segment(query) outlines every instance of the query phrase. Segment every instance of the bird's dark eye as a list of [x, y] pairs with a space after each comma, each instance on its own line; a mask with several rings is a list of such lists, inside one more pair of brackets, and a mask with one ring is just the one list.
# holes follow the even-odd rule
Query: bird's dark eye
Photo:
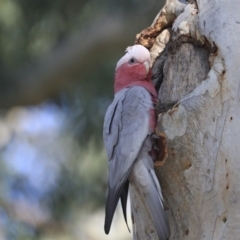
[[136, 62], [136, 59], [134, 58], [132, 58], [129, 60], [129, 64], [132, 64]]

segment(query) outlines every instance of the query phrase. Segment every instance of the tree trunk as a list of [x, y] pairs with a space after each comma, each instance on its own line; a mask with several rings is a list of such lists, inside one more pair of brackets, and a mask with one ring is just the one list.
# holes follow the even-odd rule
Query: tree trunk
[[[157, 173], [165, 199], [166, 208], [169, 209], [169, 218], [171, 233], [170, 239], [188, 239], [192, 240], [205, 239], [221, 240], [225, 239], [234, 240], [240, 239], [240, 147], [240, 103], [239, 81], [240, 75], [240, 39], [240, 4], [236, 1], [203, 0], [186, 4], [175, 0], [168, 0], [150, 27], [138, 34], [136, 42], [145, 46], [150, 50], [153, 63], [153, 80], [158, 90], [159, 103], [157, 107], [158, 113], [158, 123], [156, 131], [161, 138], [160, 144], [161, 150], [159, 159], [155, 164]], [[132, 191], [133, 204], [132, 209], [134, 220], [134, 239], [158, 239], [153, 225], [148, 215], [148, 211], [136, 193]]]

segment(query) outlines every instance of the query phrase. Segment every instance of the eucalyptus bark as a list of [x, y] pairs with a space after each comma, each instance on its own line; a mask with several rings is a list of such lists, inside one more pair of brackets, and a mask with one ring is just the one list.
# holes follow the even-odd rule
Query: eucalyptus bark
[[[162, 189], [168, 211], [171, 233], [170, 239], [189, 239], [193, 240], [204, 239], [225, 239], [238, 240], [240, 235], [240, 149], [239, 145], [240, 139], [240, 81], [240, 50], [239, 46], [240, 32], [240, 4], [236, 1], [198, 0], [187, 4], [174, 0], [168, 0], [150, 27], [142, 31], [137, 37], [136, 42], [145, 46], [151, 51], [152, 61], [153, 81], [158, 91], [159, 102], [157, 106], [158, 120], [156, 131], [160, 138], [159, 144], [161, 151], [158, 160], [155, 164], [156, 170]], [[150, 239], [158, 239], [155, 229], [148, 211], [135, 189], [131, 189], [134, 238], [139, 240]]]

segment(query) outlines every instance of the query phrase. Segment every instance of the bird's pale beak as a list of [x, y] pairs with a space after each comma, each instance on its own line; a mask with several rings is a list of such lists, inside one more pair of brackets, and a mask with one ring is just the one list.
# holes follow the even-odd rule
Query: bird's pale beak
[[149, 72], [150, 66], [149, 62], [147, 61], [146, 61], [143, 63], [145, 67], [147, 72]]

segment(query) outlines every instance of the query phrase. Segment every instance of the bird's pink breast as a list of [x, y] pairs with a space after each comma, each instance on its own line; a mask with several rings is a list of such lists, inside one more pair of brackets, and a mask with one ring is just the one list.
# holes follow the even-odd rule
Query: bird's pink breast
[[154, 132], [156, 125], [156, 120], [155, 107], [157, 99], [157, 93], [153, 85], [150, 81], [151, 75], [151, 73], [147, 73], [145, 66], [143, 64], [129, 65], [127, 63], [120, 66], [117, 70], [115, 75], [114, 92], [116, 93], [125, 88], [133, 86], [140, 86], [145, 88], [151, 95], [153, 103], [153, 108], [149, 110], [150, 118], [149, 126], [151, 131]]
[[119, 91], [128, 86], [130, 85], [128, 84], [134, 84], [134, 82], [139, 81], [143, 81], [147, 78], [147, 74], [145, 66], [142, 64], [129, 65], [128, 63], [125, 63], [117, 69], [115, 74], [114, 91], [115, 93]]

